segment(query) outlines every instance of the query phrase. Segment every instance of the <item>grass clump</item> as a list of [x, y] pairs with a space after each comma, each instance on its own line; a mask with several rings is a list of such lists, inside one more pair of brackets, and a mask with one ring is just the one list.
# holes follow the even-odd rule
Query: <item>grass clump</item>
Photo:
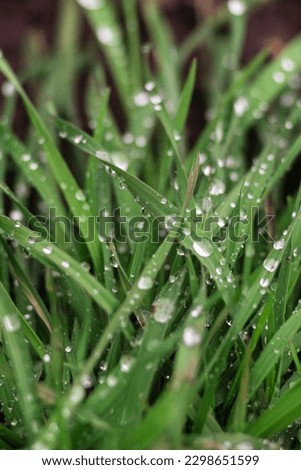
[[[144, 2], [139, 15], [136, 1], [124, 0], [118, 13], [110, 1], [64, 1], [56, 49], [47, 59], [29, 48], [29, 63], [23, 75], [17, 78], [3, 55], [0, 59], [0, 71], [7, 81], [0, 127], [1, 160], [0, 271], [0, 447], [4, 449], [27, 448], [65, 449], [300, 448], [301, 386], [299, 352], [301, 340], [300, 270], [301, 194], [297, 187], [287, 198], [282, 181], [301, 153], [299, 91], [301, 63], [301, 37], [295, 38], [273, 61], [265, 50], [242, 69], [240, 59], [248, 12], [224, 9], [188, 37], [184, 43], [175, 47], [169, 27], [156, 2]], [[211, 66], [204, 84], [208, 120], [195, 143], [190, 143], [188, 119], [198, 75], [197, 61], [192, 61], [186, 74], [182, 71], [194, 49], [207, 40], [210, 47]], [[21, 99], [30, 123], [21, 140], [14, 131], [14, 119]], [[87, 19], [96, 37], [85, 52], [79, 47], [81, 16]], [[82, 94], [86, 109], [78, 111], [77, 80], [84, 74], [87, 84]], [[149, 45], [141, 47], [140, 22], [149, 30]], [[31, 100], [23, 87], [35, 83], [35, 100]], [[219, 26], [228, 23], [229, 33], [220, 33]], [[107, 73], [111, 78], [113, 92], [108, 89]]]

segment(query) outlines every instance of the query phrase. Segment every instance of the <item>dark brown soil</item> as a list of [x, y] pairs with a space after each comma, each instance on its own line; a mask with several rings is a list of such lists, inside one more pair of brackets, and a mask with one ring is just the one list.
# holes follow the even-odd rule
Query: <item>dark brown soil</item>
[[[24, 38], [28, 30], [34, 30], [38, 33], [40, 38], [48, 43], [51, 39], [54, 27], [59, 0], [0, 0], [0, 47], [14, 67], [19, 67], [20, 59]], [[265, 6], [257, 11], [250, 20], [245, 48], [245, 57], [249, 58], [253, 56], [265, 45], [273, 39], [285, 43], [295, 35], [301, 32], [301, 7], [300, 0], [278, 0], [271, 5]], [[161, 5], [167, 16], [178, 39], [183, 38], [210, 8], [203, 5], [211, 5], [216, 9], [219, 2], [212, 0], [157, 0]], [[195, 5], [202, 5], [197, 16]]]

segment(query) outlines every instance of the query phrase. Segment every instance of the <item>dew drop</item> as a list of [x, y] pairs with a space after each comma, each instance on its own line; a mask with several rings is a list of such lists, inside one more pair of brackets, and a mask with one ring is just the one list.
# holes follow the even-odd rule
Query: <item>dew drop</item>
[[42, 251], [43, 251], [43, 253], [47, 255], [51, 255], [53, 251], [53, 248], [49, 246], [45, 247], [44, 247]]
[[72, 387], [69, 397], [71, 403], [74, 404], [74, 405], [79, 403], [84, 398], [85, 394], [85, 392], [82, 386], [78, 385], [76, 385]]
[[66, 269], [70, 268], [70, 266], [69, 262], [65, 261], [63, 261], [62, 260], [61, 265], [64, 269]]
[[273, 79], [276, 83], [281, 84], [285, 82], [285, 74], [284, 76], [283, 72], [278, 71], [273, 74]]
[[102, 0], [77, 0], [78, 3], [84, 8], [88, 10], [96, 10], [102, 7]]
[[174, 309], [174, 302], [173, 302], [168, 298], [159, 298], [153, 305], [155, 309], [154, 314], [154, 318], [156, 322], [163, 324], [167, 323], [170, 318], [172, 313]]
[[150, 100], [153, 105], [160, 105], [162, 102], [162, 97], [158, 94], [152, 96], [151, 95]]
[[12, 333], [17, 331], [20, 329], [21, 325], [17, 315], [13, 314], [9, 315], [5, 315], [1, 320], [4, 328], [8, 333]]
[[198, 318], [201, 314], [203, 310], [203, 307], [199, 305], [200, 306], [195, 307], [191, 312], [191, 316], [194, 318]]
[[147, 140], [145, 136], [140, 136], [136, 138], [135, 142], [137, 147], [140, 148], [145, 148], [147, 144]]
[[131, 369], [134, 364], [135, 360], [132, 356], [123, 356], [121, 359], [120, 364], [120, 368], [123, 373], [129, 373]]
[[12, 83], [5, 81], [7, 82], [4, 82], [1, 88], [2, 93], [5, 97], [9, 97], [13, 96], [14, 92], [15, 92], [15, 88]]
[[224, 194], [226, 188], [225, 184], [221, 181], [220, 180], [216, 180], [210, 187], [209, 191], [210, 193], [210, 195], [217, 196]]
[[235, 101], [234, 105], [234, 109], [236, 116], [241, 117], [248, 111], [249, 107], [249, 103], [246, 97], [242, 96]]
[[271, 259], [266, 259], [263, 264], [264, 268], [268, 271], [271, 272], [275, 272], [277, 269], [279, 265], [279, 261], [273, 258], [269, 258]]
[[273, 244], [273, 248], [278, 251], [283, 249], [285, 245], [285, 240], [283, 239], [281, 239], [277, 241]]
[[106, 26], [102, 26], [98, 28], [96, 32], [97, 37], [100, 43], [104, 44], [102, 45], [110, 46], [114, 45], [116, 42], [116, 37], [113, 31], [110, 27]]
[[39, 167], [39, 166], [36, 162], [32, 162], [31, 164], [30, 162], [29, 169], [32, 171], [36, 171]]
[[149, 97], [147, 93], [143, 91], [141, 91], [135, 95], [133, 99], [134, 103], [137, 107], [145, 107], [148, 103], [149, 105]]
[[228, 10], [232, 15], [237, 16], [241, 16], [246, 13], [246, 7], [245, 3], [241, 0], [228, 0], [228, 5], [227, 3], [228, 9]]
[[208, 240], [204, 240], [200, 242], [194, 242], [193, 247], [194, 251], [201, 257], [202, 257], [206, 258], [210, 256], [213, 250], [212, 246]]
[[117, 378], [113, 375], [112, 374], [107, 377], [107, 384], [111, 389], [111, 387], [115, 387], [116, 386], [118, 382]]
[[137, 285], [140, 290], [148, 290], [152, 288], [153, 284], [153, 280], [148, 276], [142, 276], [139, 280]]
[[154, 90], [155, 86], [155, 83], [152, 81], [150, 81], [145, 84], [145, 89], [150, 92], [150, 91]]
[[184, 329], [183, 336], [183, 341], [186, 347], [189, 348], [191, 348], [200, 345], [202, 338], [200, 334], [196, 330], [194, 327], [187, 327]]
[[268, 287], [270, 282], [269, 283], [269, 279], [265, 278], [261, 278], [260, 281], [260, 286], [264, 288]]
[[289, 58], [282, 58], [281, 61], [281, 66], [283, 70], [287, 72], [291, 72], [295, 69], [295, 65], [293, 61]]
[[77, 201], [85, 201], [85, 197], [84, 193], [80, 190], [79, 190], [75, 193], [75, 197]]
[[51, 356], [49, 354], [45, 354], [43, 357], [43, 362], [46, 363], [50, 363], [51, 361]]

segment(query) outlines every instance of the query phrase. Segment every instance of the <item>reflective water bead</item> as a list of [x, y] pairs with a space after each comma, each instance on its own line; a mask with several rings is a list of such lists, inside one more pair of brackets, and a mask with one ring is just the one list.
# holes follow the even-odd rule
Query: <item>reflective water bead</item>
[[154, 318], [156, 322], [163, 324], [167, 323], [170, 318], [172, 313], [174, 309], [174, 303], [168, 298], [159, 298], [153, 305], [155, 309], [154, 314]]
[[53, 253], [53, 248], [50, 246], [46, 246], [48, 247], [45, 247], [42, 249], [43, 253], [47, 255], [51, 255], [52, 251]]
[[246, 13], [246, 7], [245, 3], [241, 0], [228, 0], [227, 6], [230, 13], [235, 16], [241, 16]]
[[246, 97], [242, 96], [235, 101], [234, 105], [234, 109], [236, 116], [240, 117], [242, 116], [248, 111], [249, 107], [249, 103]]
[[285, 74], [284, 76], [283, 72], [278, 71], [273, 74], [273, 79], [276, 83], [280, 84], [285, 82]]
[[153, 285], [153, 281], [151, 277], [147, 276], [142, 276], [139, 280], [137, 285], [140, 290], [147, 290], [151, 289]]
[[201, 257], [202, 257], [206, 258], [210, 256], [213, 250], [211, 243], [207, 240], [204, 240], [200, 242], [194, 242], [193, 244], [193, 248], [196, 253]]
[[2, 317], [1, 321], [3, 326], [6, 331], [6, 332], [10, 333], [18, 331], [20, 329], [21, 325], [17, 315], [15, 314], [9, 314], [11, 315], [6, 315]]
[[281, 59], [281, 66], [284, 71], [289, 72], [293, 71], [295, 69], [295, 65], [293, 61], [289, 58], [285, 58], [285, 57]]
[[216, 196], [224, 194], [226, 188], [225, 183], [219, 180], [216, 180], [210, 187], [209, 191], [210, 195]]
[[149, 97], [147, 93], [143, 91], [141, 91], [136, 94], [133, 99], [135, 105], [139, 107], [143, 107], [147, 105], [149, 102]]
[[279, 239], [281, 240], [277, 241], [273, 244], [273, 248], [278, 251], [278, 250], [282, 250], [283, 249], [285, 245], [285, 240], [283, 239]]
[[264, 268], [268, 271], [271, 272], [275, 272], [277, 269], [279, 265], [279, 261], [273, 258], [269, 258], [271, 259], [266, 259], [263, 264]]
[[184, 329], [183, 336], [183, 341], [186, 347], [189, 348], [191, 348], [200, 345], [202, 338], [199, 332], [193, 327], [187, 327]]
[[116, 42], [116, 36], [111, 28], [107, 26], [101, 26], [96, 30], [96, 34], [99, 41], [101, 43], [104, 45], [111, 46], [115, 44]]
[[70, 266], [69, 262], [65, 261], [62, 261], [61, 264], [62, 267], [66, 269], [70, 268]]
[[84, 8], [88, 10], [95, 10], [101, 8], [103, 5], [102, 0], [77, 0], [78, 3]]
[[261, 278], [260, 281], [260, 286], [264, 288], [268, 287], [270, 283], [268, 279], [266, 278]]

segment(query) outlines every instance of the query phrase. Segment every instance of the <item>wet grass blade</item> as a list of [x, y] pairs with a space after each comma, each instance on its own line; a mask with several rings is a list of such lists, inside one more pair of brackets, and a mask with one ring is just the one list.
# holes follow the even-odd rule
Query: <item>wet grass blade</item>
[[5, 216], [0, 216], [0, 227], [7, 236], [13, 236], [22, 246], [30, 251], [38, 260], [51, 267], [55, 266], [61, 271], [69, 276], [85, 290], [86, 290], [99, 306], [105, 310], [109, 315], [113, 313], [116, 307], [116, 300], [111, 293], [104, 288], [95, 277], [90, 274], [81, 266], [79, 262], [53, 244], [49, 240], [41, 239], [40, 233], [34, 232], [23, 226], [19, 225], [16, 227], [15, 223]]

